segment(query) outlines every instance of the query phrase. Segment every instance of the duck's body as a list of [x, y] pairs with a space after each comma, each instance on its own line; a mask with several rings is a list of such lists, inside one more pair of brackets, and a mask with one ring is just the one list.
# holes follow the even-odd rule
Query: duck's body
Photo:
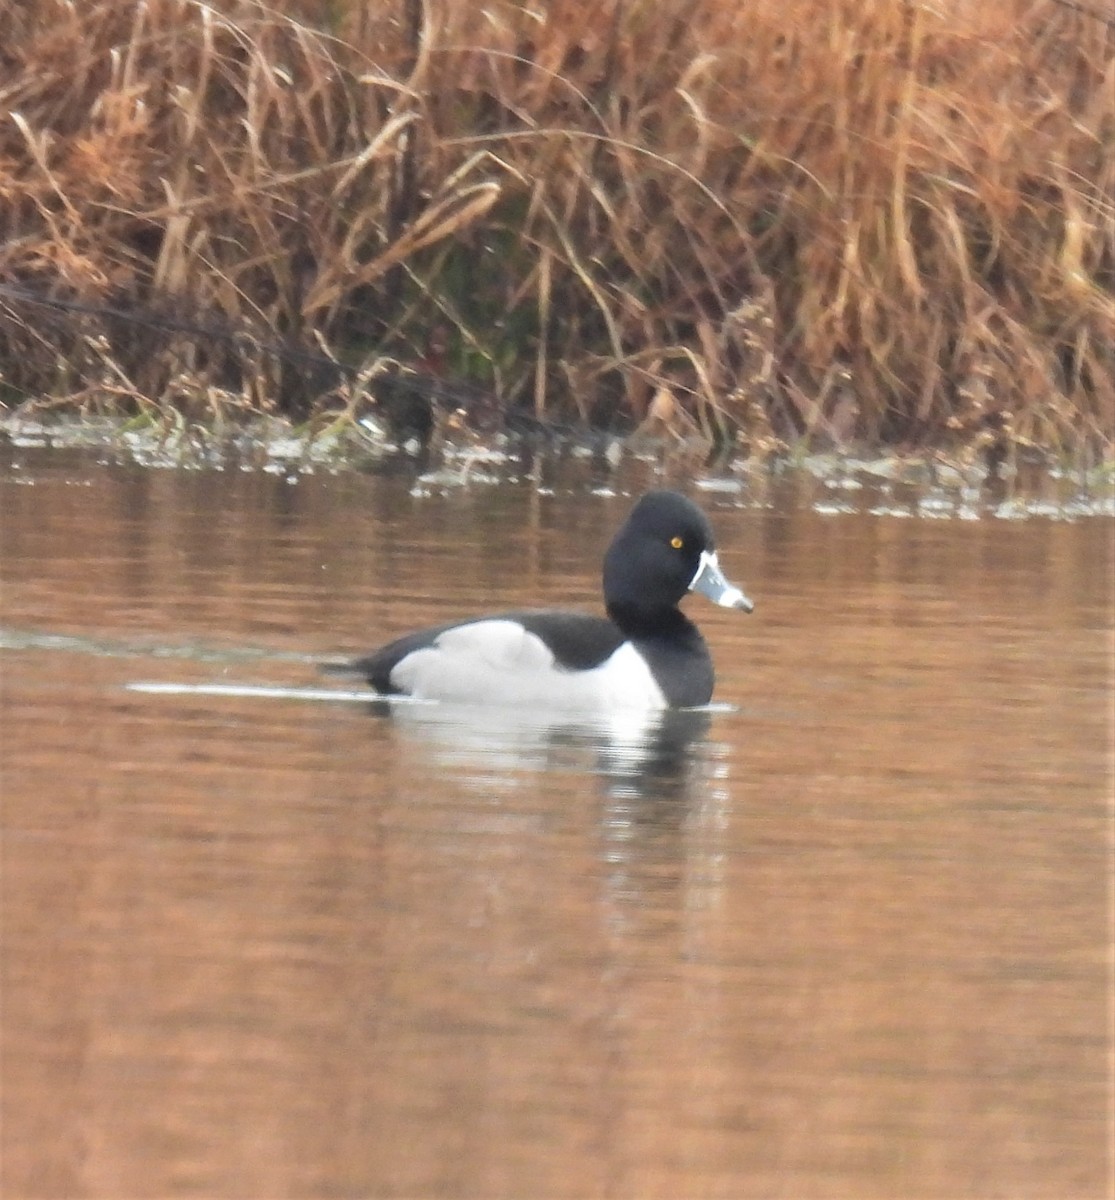
[[675, 492], [655, 491], [642, 496], [608, 550], [603, 568], [607, 617], [552, 610], [515, 612], [443, 625], [409, 634], [364, 657], [347, 662], [341, 669], [364, 676], [378, 692], [455, 702], [559, 710], [611, 711], [626, 708], [652, 710], [708, 704], [715, 679], [711, 657], [699, 630], [676, 606], [688, 590], [700, 590], [722, 606], [752, 610], [752, 604], [719, 570], [708, 520], [696, 506]]
[[[610, 618], [561, 611], [541, 610], [505, 614], [437, 627], [406, 636], [348, 665], [381, 692], [448, 701], [568, 709], [608, 710], [623, 707], [662, 708], [701, 705], [711, 696], [713, 673], [707, 648], [695, 627], [677, 612], [685, 627], [668, 639], [652, 636], [633, 640]], [[680, 655], [687, 658], [687, 669], [678, 678], [668, 669]], [[667, 669], [656, 674], [655, 663]]]

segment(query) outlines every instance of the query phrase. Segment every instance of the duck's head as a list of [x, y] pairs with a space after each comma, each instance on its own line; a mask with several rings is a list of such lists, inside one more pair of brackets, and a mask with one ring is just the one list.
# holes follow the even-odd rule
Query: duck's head
[[654, 490], [642, 496], [615, 537], [604, 559], [603, 584], [607, 607], [648, 612], [675, 608], [689, 591], [699, 591], [718, 605], [751, 612], [754, 606], [742, 591], [727, 580], [719, 565], [711, 526], [705, 514], [687, 498], [670, 490]]

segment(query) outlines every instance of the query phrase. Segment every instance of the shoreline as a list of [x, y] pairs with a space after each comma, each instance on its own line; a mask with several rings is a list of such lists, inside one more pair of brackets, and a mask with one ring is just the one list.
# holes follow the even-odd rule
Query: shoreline
[[1032, 450], [990, 466], [984, 456], [935, 450], [848, 447], [817, 452], [802, 447], [749, 455], [735, 447], [715, 448], [706, 440], [611, 434], [590, 431], [531, 436], [497, 433], [484, 438], [443, 436], [433, 444], [393, 440], [367, 421], [336, 421], [316, 428], [277, 417], [257, 417], [210, 427], [183, 419], [163, 425], [127, 418], [12, 413], [0, 416], [0, 455], [11, 475], [28, 469], [27, 458], [65, 453], [96, 454], [95, 466], [192, 471], [233, 470], [271, 474], [295, 485], [304, 475], [402, 473], [412, 477], [411, 495], [530, 483], [543, 492], [565, 487], [623, 491], [627, 476], [654, 476], [702, 494], [708, 502], [739, 507], [809, 506], [820, 513], [969, 520], [991, 517], [1002, 519], [1115, 517], [1115, 458], [1087, 464]]

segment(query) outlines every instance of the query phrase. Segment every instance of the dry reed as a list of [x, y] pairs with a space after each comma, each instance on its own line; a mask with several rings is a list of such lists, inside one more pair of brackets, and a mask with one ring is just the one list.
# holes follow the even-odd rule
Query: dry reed
[[1057, 0], [825, 0], [557, 0], [545, 5], [409, 0], [370, 5], [174, 0], [0, 0], [6, 70], [0, 88], [0, 365], [7, 399], [85, 408], [167, 406], [203, 419], [233, 411], [326, 411], [352, 399], [326, 360], [363, 365], [365, 382], [390, 365], [487, 388], [507, 411], [630, 428], [650, 424], [768, 447], [784, 442], [1033, 445], [1063, 453], [1110, 451], [1115, 423], [1115, 31], [1104, 10]]

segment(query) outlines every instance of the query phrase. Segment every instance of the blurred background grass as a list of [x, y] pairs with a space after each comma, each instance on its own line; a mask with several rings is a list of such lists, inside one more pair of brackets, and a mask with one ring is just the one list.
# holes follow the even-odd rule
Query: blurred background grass
[[477, 424], [507, 417], [624, 429], [661, 427], [762, 449], [784, 444], [1032, 447], [1072, 456], [1110, 453], [1115, 415], [1115, 29], [1108, 9], [1056, 0], [554, 0], [546, 5], [419, 0], [201, 4], [191, 0], [0, 0], [3, 116], [0, 120], [0, 360], [5, 402], [76, 411], [167, 411], [203, 421], [257, 410], [303, 416], [383, 405], [400, 376], [435, 407], [443, 398]]

